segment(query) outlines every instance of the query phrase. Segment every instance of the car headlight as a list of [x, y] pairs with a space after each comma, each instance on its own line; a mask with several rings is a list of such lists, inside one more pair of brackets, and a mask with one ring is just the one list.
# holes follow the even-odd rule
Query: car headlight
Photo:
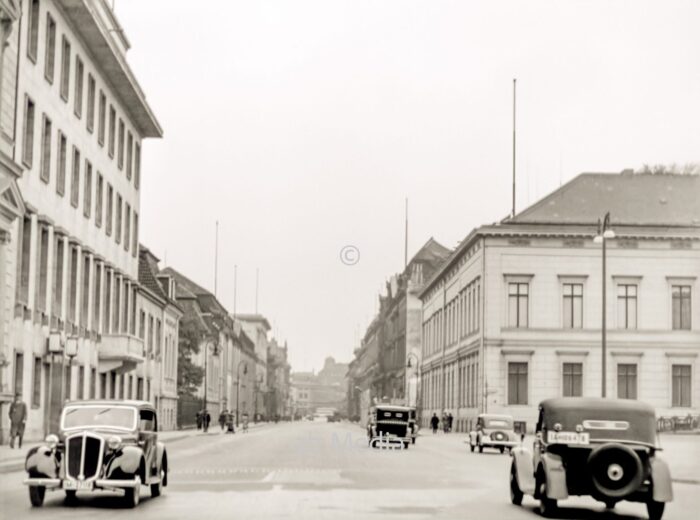
[[57, 447], [59, 440], [58, 436], [54, 434], [49, 434], [45, 439], [45, 441], [48, 447], [53, 450]]
[[115, 435], [110, 437], [107, 441], [107, 445], [110, 450], [115, 451], [116, 451], [121, 448], [122, 444], [122, 439], [118, 436]]

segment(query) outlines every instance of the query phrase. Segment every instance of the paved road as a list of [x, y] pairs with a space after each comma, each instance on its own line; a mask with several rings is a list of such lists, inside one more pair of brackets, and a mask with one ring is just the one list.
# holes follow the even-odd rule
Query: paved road
[[[91, 518], [98, 514], [100, 518], [177, 519], [203, 520], [216, 517], [314, 519], [378, 518], [382, 519], [457, 518], [537, 519], [534, 500], [525, 499], [524, 507], [510, 506], [507, 488], [509, 457], [495, 453], [468, 454], [463, 436], [451, 435], [423, 436], [408, 451], [367, 449], [363, 431], [355, 425], [340, 423], [296, 423], [268, 426], [245, 434], [196, 436], [169, 444], [171, 466], [170, 483], [163, 496], [156, 499], [144, 498], [136, 510], [121, 509], [118, 495], [108, 493], [82, 497], [76, 506], [65, 506], [61, 492], [50, 493], [42, 510], [31, 510], [26, 489], [20, 484], [23, 474], [19, 472], [0, 475], [0, 517], [9, 519], [30, 518], [36, 519]], [[585, 499], [571, 499], [561, 511], [561, 518], [578, 519], [582, 518], [627, 520], [646, 517], [645, 507], [638, 504], [619, 504], [613, 513], [604, 512], [601, 504]], [[700, 506], [700, 485], [675, 484], [676, 501], [669, 505], [665, 519], [693, 519]]]

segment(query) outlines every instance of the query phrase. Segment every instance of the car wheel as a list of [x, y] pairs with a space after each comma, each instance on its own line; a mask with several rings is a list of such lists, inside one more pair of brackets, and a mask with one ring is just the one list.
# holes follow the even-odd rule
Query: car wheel
[[411, 444], [415, 444], [416, 440], [415, 436], [414, 438], [413, 436], [411, 443]]
[[40, 507], [43, 505], [45, 494], [46, 488], [43, 486], [29, 486], [29, 496], [32, 507]]
[[510, 479], [510, 493], [511, 503], [515, 505], [520, 506], [522, 502], [524, 494], [520, 488], [517, 479], [517, 472], [516, 467], [514, 461], [511, 466]]
[[475, 445], [470, 443], [470, 449], [472, 453], [475, 451]]
[[65, 501], [69, 504], [73, 504], [77, 502], [77, 491], [75, 490], [65, 490]]
[[557, 508], [557, 501], [548, 497], [547, 494], [547, 489], [546, 478], [544, 474], [540, 473], [537, 482], [537, 487], [539, 499], [539, 513], [544, 517], [553, 517]]
[[404, 442], [403, 444], [403, 448], [407, 450], [409, 447], [409, 442]]
[[483, 445], [480, 443], [479, 442], [478, 449], [479, 453], [483, 453], [483, 449], [484, 449]]
[[665, 504], [664, 502], [659, 502], [652, 500], [646, 503], [649, 520], [661, 520], [664, 512]]
[[155, 498], [162, 494], [162, 490], [163, 484], [165, 477], [165, 469], [161, 462], [161, 468], [159, 472], [159, 481], [150, 485], [151, 497]]
[[500, 453], [503, 454], [505, 453], [505, 448], [506, 447], [502, 446], [500, 448]]
[[139, 504], [140, 500], [140, 492], [141, 482], [140, 477], [136, 476], [136, 486], [124, 489], [125, 492], [124, 499], [125, 506], [129, 508], [134, 508]]

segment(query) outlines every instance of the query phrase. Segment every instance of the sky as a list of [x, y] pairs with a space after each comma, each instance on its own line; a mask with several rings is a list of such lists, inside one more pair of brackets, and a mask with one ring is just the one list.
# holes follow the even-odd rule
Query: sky
[[[506, 218], [511, 208], [513, 78], [517, 78], [516, 209], [521, 210], [582, 172], [615, 172], [648, 164], [700, 161], [700, 1], [481, 1], [348, 0], [242, 1], [114, 0], [115, 11], [132, 45], [127, 58], [165, 132], [163, 139], [143, 142], [140, 240], [167, 264], [213, 292], [216, 221], [219, 225], [217, 297], [231, 312], [256, 312], [256, 270], [259, 274], [257, 310], [269, 319], [273, 335], [287, 342], [293, 371], [319, 369], [327, 355], [348, 363], [375, 311], [387, 279], [404, 266], [404, 204], [408, 198], [409, 257], [431, 237], [451, 249], [476, 226]], [[347, 246], [357, 247], [360, 257], [356, 265], [344, 265], [339, 254]]]

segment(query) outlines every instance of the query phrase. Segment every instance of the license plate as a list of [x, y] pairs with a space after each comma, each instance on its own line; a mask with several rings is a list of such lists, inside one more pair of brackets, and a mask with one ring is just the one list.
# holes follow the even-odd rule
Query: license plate
[[547, 439], [548, 443], [560, 443], [564, 444], [587, 445], [590, 443], [589, 432], [567, 432], [559, 431], [561, 432], [549, 431]]
[[93, 490], [93, 482], [91, 481], [66, 480], [65, 480], [64, 480], [63, 484], [63, 488], [67, 490]]

